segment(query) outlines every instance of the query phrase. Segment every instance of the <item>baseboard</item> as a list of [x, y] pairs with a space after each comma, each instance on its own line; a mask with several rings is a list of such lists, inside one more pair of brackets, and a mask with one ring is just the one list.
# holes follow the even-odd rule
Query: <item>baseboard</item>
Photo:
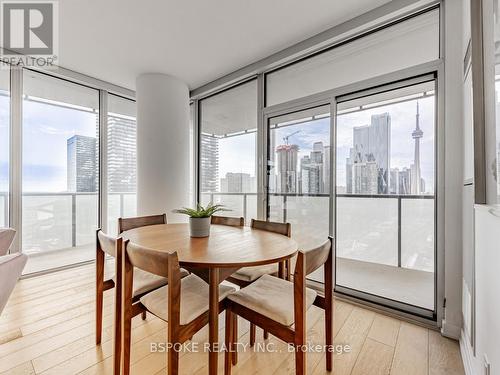
[[449, 324], [447, 324], [446, 319], [442, 319], [442, 325], [441, 332], [443, 336], [457, 340], [459, 340], [461, 336], [462, 327]]
[[460, 346], [460, 350], [463, 364], [466, 375], [476, 375], [474, 371], [474, 359], [473, 350], [467, 337], [464, 331], [462, 329], [459, 342]]

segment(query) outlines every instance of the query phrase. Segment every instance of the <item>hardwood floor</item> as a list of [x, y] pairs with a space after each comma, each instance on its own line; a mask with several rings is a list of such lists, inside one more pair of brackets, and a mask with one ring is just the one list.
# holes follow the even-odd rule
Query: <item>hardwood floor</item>
[[[94, 341], [94, 265], [89, 265], [44, 276], [22, 280], [18, 284], [0, 319], [0, 374], [45, 374], [111, 374], [112, 366], [113, 291], [105, 291], [102, 346], [96, 347]], [[351, 350], [334, 356], [334, 375], [375, 375], [379, 374], [410, 375], [464, 374], [457, 342], [442, 337], [439, 333], [342, 302], [337, 300], [335, 316], [335, 343], [339, 345], [349, 345]], [[166, 324], [149, 314], [144, 322], [139, 316], [133, 319], [131, 373], [141, 375], [165, 374], [166, 354], [151, 351], [151, 344], [164, 342]], [[258, 331], [256, 350], [240, 350], [234, 374], [294, 374], [293, 353], [289, 353], [286, 345], [271, 336], [267, 343], [268, 352], [256, 352], [263, 349], [262, 333]], [[181, 353], [180, 365], [181, 374], [207, 374], [208, 356], [203, 350]], [[308, 313], [308, 341], [320, 345], [324, 343], [323, 311], [314, 307]], [[324, 357], [320, 351], [312, 351], [307, 354], [308, 375], [326, 374]], [[239, 333], [242, 346], [249, 341], [249, 325], [240, 319]], [[193, 342], [200, 343], [200, 350], [209, 333], [206, 327], [194, 336]], [[223, 340], [224, 318], [221, 314], [219, 337]], [[223, 374], [223, 353], [220, 353], [219, 374]]]

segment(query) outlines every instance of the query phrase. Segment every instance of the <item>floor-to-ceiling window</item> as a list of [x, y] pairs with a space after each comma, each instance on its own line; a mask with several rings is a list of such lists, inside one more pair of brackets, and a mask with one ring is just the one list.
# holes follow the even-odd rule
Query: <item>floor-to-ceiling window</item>
[[95, 231], [98, 225], [99, 151], [99, 91], [42, 74], [25, 70], [23, 77], [22, 169], [22, 251], [30, 256], [25, 273], [37, 272], [90, 260], [94, 257]]
[[257, 216], [257, 164], [256, 160], [257, 134], [257, 81], [253, 80], [199, 101], [200, 126], [199, 133], [199, 181], [200, 201], [204, 204], [211, 202], [222, 204], [233, 211], [226, 213], [231, 216], [243, 216], [248, 221]]
[[0, 63], [0, 227], [4, 227], [7, 226], [9, 222], [8, 218], [9, 214], [8, 206], [9, 188], [9, 159], [10, 146], [9, 142], [10, 134], [9, 130], [10, 124], [10, 73], [9, 66], [3, 63]]
[[393, 89], [386, 87], [338, 98], [336, 125], [336, 231], [337, 257], [337, 286], [396, 301], [434, 312], [435, 302], [435, 202], [436, 180], [435, 156], [436, 142], [436, 101], [434, 77], [432, 75], [422, 82]]
[[108, 226], [107, 231], [111, 234], [117, 234], [117, 221], [119, 217], [128, 217], [135, 216], [136, 212], [136, 197], [137, 175], [136, 171], [137, 167], [136, 162], [136, 105], [134, 101], [117, 96], [109, 94], [108, 99], [107, 128], [107, 169], [108, 213], [107, 217], [108, 221]]

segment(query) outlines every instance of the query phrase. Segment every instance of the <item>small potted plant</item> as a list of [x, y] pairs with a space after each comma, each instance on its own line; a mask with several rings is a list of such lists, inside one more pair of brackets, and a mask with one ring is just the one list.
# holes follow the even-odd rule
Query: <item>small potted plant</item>
[[183, 214], [189, 216], [189, 220], [190, 234], [191, 237], [208, 237], [210, 233], [211, 216], [218, 212], [225, 211], [229, 211], [231, 210], [225, 209], [223, 205], [210, 203], [205, 207], [197, 203], [196, 209], [189, 208], [183, 207], [185, 208], [173, 210], [174, 213]]

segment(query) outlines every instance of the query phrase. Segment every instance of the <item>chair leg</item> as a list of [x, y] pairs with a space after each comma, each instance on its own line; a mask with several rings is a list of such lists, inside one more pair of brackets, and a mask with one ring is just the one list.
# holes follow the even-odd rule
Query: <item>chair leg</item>
[[98, 285], [100, 286], [97, 286], [96, 295], [96, 332], [95, 330], [96, 336], [96, 345], [100, 345], [102, 340], [102, 331], [103, 309], [103, 294], [102, 285]]
[[115, 288], [115, 314], [114, 333], [113, 350], [114, 354], [113, 361], [113, 375], [120, 375], [122, 340], [121, 334], [122, 324], [121, 295], [119, 288]]
[[170, 347], [167, 352], [167, 361], [168, 375], [178, 375], [179, 373], [179, 351], [174, 349], [173, 347]]
[[231, 375], [232, 359], [232, 351], [234, 350], [233, 346], [234, 328], [234, 323], [233, 316], [232, 312], [228, 309], [226, 309], [225, 314], [225, 348], [226, 350], [224, 360], [224, 375]]
[[[325, 343], [327, 348], [333, 348], [333, 308], [331, 303], [325, 307]], [[333, 367], [333, 352], [330, 350], [326, 350], [326, 370], [331, 372]]]
[[130, 375], [130, 362], [131, 340], [131, 324], [132, 316], [125, 312], [124, 317], [123, 315], [122, 332], [122, 375]]
[[264, 340], [267, 340], [269, 337], [269, 333], [265, 330], [264, 329], [263, 336]]
[[238, 350], [238, 344], [237, 346], [239, 336], [238, 335], [238, 317], [237, 315], [233, 313], [233, 338], [232, 336], [233, 346], [232, 359], [232, 363], [233, 365], [237, 365], [238, 357], [238, 353], [237, 348]]
[[300, 348], [296, 347], [295, 354], [295, 366], [296, 370], [295, 374], [298, 375], [305, 375], [306, 373], [306, 359], [305, 355], [306, 355], [305, 351]]
[[251, 323], [250, 326], [250, 343], [249, 341], [250, 347], [253, 347], [255, 343], [256, 335], [256, 328], [255, 324]]
[[146, 310], [145, 312], [144, 310], [141, 315], [142, 319], [142, 320], [146, 320], [147, 314]]

